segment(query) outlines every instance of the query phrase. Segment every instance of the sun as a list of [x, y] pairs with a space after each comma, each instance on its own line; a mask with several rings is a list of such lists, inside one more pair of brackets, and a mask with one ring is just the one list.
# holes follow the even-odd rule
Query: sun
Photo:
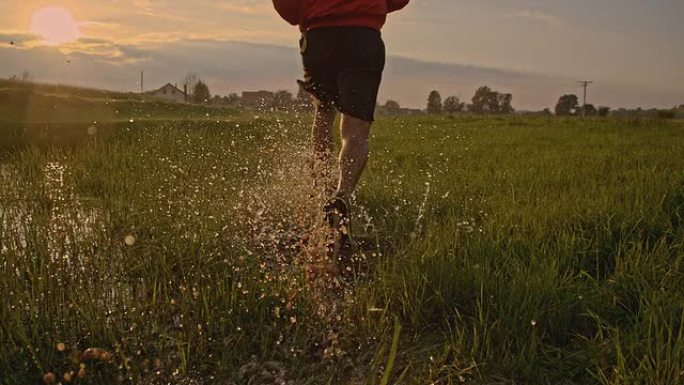
[[49, 6], [38, 10], [34, 12], [31, 18], [30, 31], [42, 37], [43, 39], [43, 44], [50, 45], [59, 45], [76, 41], [81, 35], [79, 28], [78, 23], [67, 8], [56, 6]]

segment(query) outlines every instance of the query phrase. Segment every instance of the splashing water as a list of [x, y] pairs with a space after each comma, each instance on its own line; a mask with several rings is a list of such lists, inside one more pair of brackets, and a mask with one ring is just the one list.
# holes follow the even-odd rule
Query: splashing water
[[[101, 156], [94, 147], [80, 157], [56, 153], [48, 155], [36, 180], [22, 175], [22, 169], [3, 166], [0, 179], [15, 187], [0, 193], [0, 212], [3, 235], [2, 254], [30, 257], [37, 241], [45, 241], [49, 256], [45, 267], [55, 285], [89, 293], [93, 305], [104, 311], [107, 324], [124, 325], [131, 335], [147, 327], [133, 322], [136, 314], [146, 318], [142, 304], [147, 303], [155, 288], [143, 271], [135, 270], [140, 258], [164, 256], [170, 248], [194, 244], [205, 255], [196, 261], [199, 281], [216, 282], [211, 272], [199, 267], [218, 263], [231, 268], [238, 300], [230, 312], [253, 313], [255, 305], [250, 298], [273, 304], [271, 313], [283, 330], [277, 344], [287, 346], [286, 329], [313, 322], [325, 325], [325, 332], [312, 336], [322, 358], [332, 359], [341, 356], [339, 325], [345, 301], [353, 301], [353, 287], [325, 268], [327, 235], [321, 211], [326, 198], [324, 185], [331, 185], [335, 170], [331, 169], [322, 183], [313, 181], [308, 146], [289, 137], [285, 123], [279, 123], [260, 136], [243, 127], [246, 134], [240, 137], [213, 133], [211, 138], [226, 141], [225, 147], [207, 143], [208, 135], [178, 131], [131, 131], [126, 139], [137, 150], [115, 166], [101, 165], [105, 172], [92, 169]], [[169, 325], [148, 325], [181, 335], [191, 323], [179, 306], [185, 302], [201, 302], [212, 288], [184, 282], [189, 279], [186, 272], [178, 272], [169, 283]], [[374, 231], [373, 218], [364, 207], [356, 206], [360, 227], [366, 233]], [[11, 305], [29, 314], [36, 303], [21, 300]], [[208, 333], [212, 325], [191, 324], [200, 334]], [[176, 260], [157, 268], [175, 271], [180, 268]], [[103, 190], [109, 195], [104, 197], [87, 189], [92, 185]], [[311, 305], [313, 313], [302, 315], [299, 309]], [[113, 146], [109, 155], [116, 163], [117, 147]], [[245, 324], [236, 324], [233, 330], [244, 333]], [[254, 264], [258, 265], [258, 272], [249, 268]], [[13, 234], [13, 242], [3, 234]], [[160, 262], [140, 266], [158, 266]]]

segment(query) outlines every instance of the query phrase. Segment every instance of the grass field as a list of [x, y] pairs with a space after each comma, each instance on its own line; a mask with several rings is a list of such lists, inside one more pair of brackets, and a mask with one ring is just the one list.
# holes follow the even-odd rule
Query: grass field
[[[3, 129], [26, 133], [26, 127], [56, 123], [73, 133], [67, 145], [50, 141], [34, 147], [28, 139], [2, 152], [0, 178], [0, 383], [27, 384], [42, 382], [46, 372], [73, 383], [204, 384], [684, 384], [684, 124], [678, 121], [491, 117], [438, 117], [382, 118], [373, 129], [372, 158], [355, 200], [355, 232], [374, 241], [360, 252], [360, 273], [342, 294], [331, 295], [309, 283], [297, 253], [282, 247], [283, 239], [301, 234], [316, 224], [319, 207], [309, 191], [306, 150], [308, 120], [290, 116], [251, 116], [245, 112], [190, 108], [181, 110], [139, 102], [118, 117], [71, 119], [62, 114], [49, 120], [6, 90], [23, 114], [3, 119]], [[98, 358], [81, 352], [95, 347], [106, 350]], [[83, 101], [65, 97], [75, 111]], [[85, 101], [100, 106], [102, 97]]]

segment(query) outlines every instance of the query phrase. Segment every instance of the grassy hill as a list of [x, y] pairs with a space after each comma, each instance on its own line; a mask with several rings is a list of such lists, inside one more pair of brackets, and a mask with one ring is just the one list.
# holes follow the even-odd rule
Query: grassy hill
[[25, 144], [29, 142], [68, 143], [87, 136], [88, 127], [96, 125], [102, 135], [108, 132], [114, 132], [119, 127], [133, 121], [170, 120], [222, 120], [234, 118], [238, 115], [238, 110], [227, 108], [219, 108], [172, 103], [131, 93], [121, 93], [67, 86], [0, 80], [0, 143], [0, 147], [7, 147], [20, 143]]
[[[307, 142], [310, 120], [268, 115], [257, 119], [238, 113], [219, 119], [201, 118], [208, 109], [151, 102], [109, 94], [105, 98], [77, 89], [61, 92], [4, 85], [6, 99], [28, 114], [16, 115], [6, 124], [61, 124], [67, 128], [108, 121], [119, 131], [102, 139], [100, 131], [71, 145], [19, 148], [6, 153], [0, 164], [0, 372], [6, 384], [35, 384], [49, 374], [84, 373], [77, 383], [108, 384], [114, 383], [339, 384], [678, 384], [684, 379], [684, 162], [681, 152], [684, 131], [677, 121], [506, 117], [412, 117], [379, 119], [373, 130], [371, 159], [354, 202], [354, 236], [364, 241], [356, 253], [354, 278], [344, 285], [336, 275], [312, 274], [311, 268], [319, 258], [321, 196], [310, 187]], [[92, 348], [105, 349], [96, 358]]]

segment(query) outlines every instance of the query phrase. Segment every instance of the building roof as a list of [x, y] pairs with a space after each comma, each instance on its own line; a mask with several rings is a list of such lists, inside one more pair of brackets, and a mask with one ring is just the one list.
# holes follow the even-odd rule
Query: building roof
[[146, 91], [145, 94], [155, 94], [159, 92], [161, 92], [166, 89], [171, 89], [178, 93], [183, 94], [184, 92], [172, 84], [171, 83], [167, 83], [160, 88], [149, 91]]
[[166, 88], [171, 88], [180, 93], [183, 93], [183, 91], [177, 88], [177, 87], [170, 83], [168, 83], [158, 89], [151, 92], [155, 92], [160, 91]]

